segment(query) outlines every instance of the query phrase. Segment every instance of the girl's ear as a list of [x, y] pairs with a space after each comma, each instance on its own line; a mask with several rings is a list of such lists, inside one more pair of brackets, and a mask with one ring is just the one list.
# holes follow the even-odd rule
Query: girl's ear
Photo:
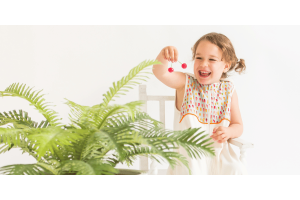
[[226, 63], [225, 66], [224, 70], [223, 71], [225, 74], [230, 68], [231, 64], [230, 63]]

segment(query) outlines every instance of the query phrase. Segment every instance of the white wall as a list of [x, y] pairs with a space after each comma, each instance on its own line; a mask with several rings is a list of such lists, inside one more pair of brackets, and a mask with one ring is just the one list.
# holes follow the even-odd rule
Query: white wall
[[[300, 110], [297, 101], [299, 64], [298, 59], [300, 40], [300, 26], [295, 26], [0, 26], [0, 90], [4, 90], [11, 84], [15, 82], [25, 83], [38, 89], [44, 89], [47, 101], [57, 105], [54, 109], [64, 118], [63, 122], [68, 123], [68, 107], [64, 104], [64, 97], [83, 105], [93, 105], [102, 102], [102, 96], [113, 83], [128, 73], [130, 69], [146, 59], [155, 59], [162, 48], [169, 45], [176, 46], [179, 52], [179, 60], [188, 64], [187, 72], [193, 72], [191, 58], [191, 48], [198, 38], [209, 32], [217, 32], [225, 34], [232, 41], [238, 58], [245, 59], [247, 69], [246, 74], [240, 75], [236, 74], [232, 77], [236, 86], [244, 127], [244, 132], [241, 138], [254, 143], [255, 149], [249, 149], [247, 154], [248, 168], [250, 174], [269, 174], [278, 175], [299, 174], [300, 162], [298, 153], [300, 152], [298, 123]], [[15, 98], [6, 97], [0, 99], [0, 112], [16, 109], [21, 109], [28, 111], [33, 120], [39, 121], [44, 118], [24, 100]], [[0, 155], [0, 166], [15, 163], [30, 163], [35, 161], [28, 156], [20, 154], [17, 148], [13, 151]], [[164, 95], [174, 95], [174, 91], [161, 83], [153, 77], [146, 83], [149, 94]], [[114, 103], [125, 103], [138, 99], [138, 86], [127, 95], [119, 99]], [[172, 128], [173, 104], [167, 104], [167, 128]], [[151, 111], [150, 115], [158, 119], [158, 112]], [[180, 70], [180, 65], [174, 65], [175, 70]], [[148, 106], [154, 107], [154, 102]]]

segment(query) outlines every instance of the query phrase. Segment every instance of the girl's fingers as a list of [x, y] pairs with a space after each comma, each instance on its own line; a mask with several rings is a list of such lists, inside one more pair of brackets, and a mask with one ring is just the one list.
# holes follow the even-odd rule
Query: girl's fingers
[[218, 125], [217, 128], [216, 126], [213, 130], [213, 132], [214, 134], [216, 130], [217, 131], [219, 127]]
[[178, 60], [178, 52], [176, 48], [174, 48], [174, 62], [177, 62]]
[[218, 140], [222, 140], [226, 137], [224, 133], [220, 134], [215, 138]]
[[223, 137], [221, 136], [211, 136], [212, 139], [216, 141], [223, 140]]
[[217, 131], [213, 134], [216, 136], [220, 136], [219, 135], [223, 134], [223, 131]]
[[174, 60], [174, 50], [171, 48], [169, 48], [170, 60], [172, 63]]
[[218, 140], [222, 142], [220, 143], [223, 143], [227, 141], [229, 139], [226, 137], [221, 140]]
[[166, 48], [167, 54], [167, 60], [170, 61], [171, 52], [169, 47]]
[[225, 141], [221, 139], [217, 141], [219, 142], [217, 143], [224, 143]]
[[166, 47], [161, 51], [163, 51], [162, 53], [164, 56], [166, 60], [173, 62], [177, 62], [178, 58], [178, 52], [176, 48], [172, 46], [168, 46]]
[[223, 136], [221, 134], [219, 137], [218, 135], [218, 140], [223, 140]]
[[165, 48], [164, 51], [165, 58], [169, 61], [169, 55], [168, 48]]

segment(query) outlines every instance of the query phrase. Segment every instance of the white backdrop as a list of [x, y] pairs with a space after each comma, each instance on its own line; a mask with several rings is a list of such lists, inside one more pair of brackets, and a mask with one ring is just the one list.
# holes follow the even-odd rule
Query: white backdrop
[[[294, 26], [0, 26], [0, 67], [1, 71], [0, 90], [4, 90], [11, 84], [15, 82], [25, 83], [29, 86], [35, 86], [36, 90], [43, 89], [47, 101], [57, 105], [54, 109], [63, 117], [63, 122], [68, 124], [68, 106], [64, 104], [64, 97], [83, 105], [94, 105], [102, 102], [102, 96], [112, 84], [113, 81], [117, 81], [128, 73], [130, 69], [146, 59], [155, 59], [162, 48], [171, 45], [177, 47], [179, 54], [179, 61], [188, 63], [187, 72], [193, 73], [193, 64], [191, 60], [191, 46], [203, 35], [210, 32], [217, 32], [225, 34], [233, 43], [238, 58], [245, 59], [247, 69], [245, 74], [241, 75], [236, 74], [232, 76], [235, 84], [244, 126], [244, 132], [241, 138], [253, 142], [255, 147], [247, 151], [247, 158], [249, 174], [262, 175], [280, 175], [299, 174], [300, 162], [299, 156], [300, 148], [300, 132], [297, 126], [300, 111], [296, 95], [299, 90], [297, 82], [297, 75], [300, 71], [298, 57], [300, 42], [300, 26]], [[40, 121], [44, 118], [24, 100], [10, 97], [0, 98], [0, 112], [21, 109], [27, 111], [33, 120]], [[13, 149], [9, 152], [0, 155], [0, 166], [21, 163], [33, 163], [34, 159], [17, 149]], [[174, 95], [174, 90], [163, 85], [152, 75], [151, 79], [146, 84], [148, 93], [154, 95]], [[123, 96], [114, 103], [125, 103], [138, 99], [138, 86], [126, 96]], [[168, 103], [166, 111], [167, 115], [166, 128], [172, 129], [173, 112], [174, 104]], [[158, 120], [158, 112], [151, 109], [158, 104], [149, 103], [149, 114]], [[174, 69], [182, 71], [179, 64], [173, 64]], [[139, 167], [137, 162], [132, 168]]]

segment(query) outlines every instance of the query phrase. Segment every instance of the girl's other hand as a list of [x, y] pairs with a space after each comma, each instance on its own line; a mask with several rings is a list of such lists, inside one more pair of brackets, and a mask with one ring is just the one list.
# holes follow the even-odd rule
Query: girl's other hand
[[161, 54], [163, 55], [165, 59], [173, 63], [173, 62], [177, 62], [178, 58], [178, 52], [176, 47], [172, 46], [168, 46], [166, 47], [161, 50]]
[[228, 127], [218, 126], [220, 127], [216, 127], [213, 129], [213, 133], [210, 137], [214, 140], [220, 143], [224, 143], [226, 141], [230, 138], [231, 138], [230, 132], [228, 131]]

